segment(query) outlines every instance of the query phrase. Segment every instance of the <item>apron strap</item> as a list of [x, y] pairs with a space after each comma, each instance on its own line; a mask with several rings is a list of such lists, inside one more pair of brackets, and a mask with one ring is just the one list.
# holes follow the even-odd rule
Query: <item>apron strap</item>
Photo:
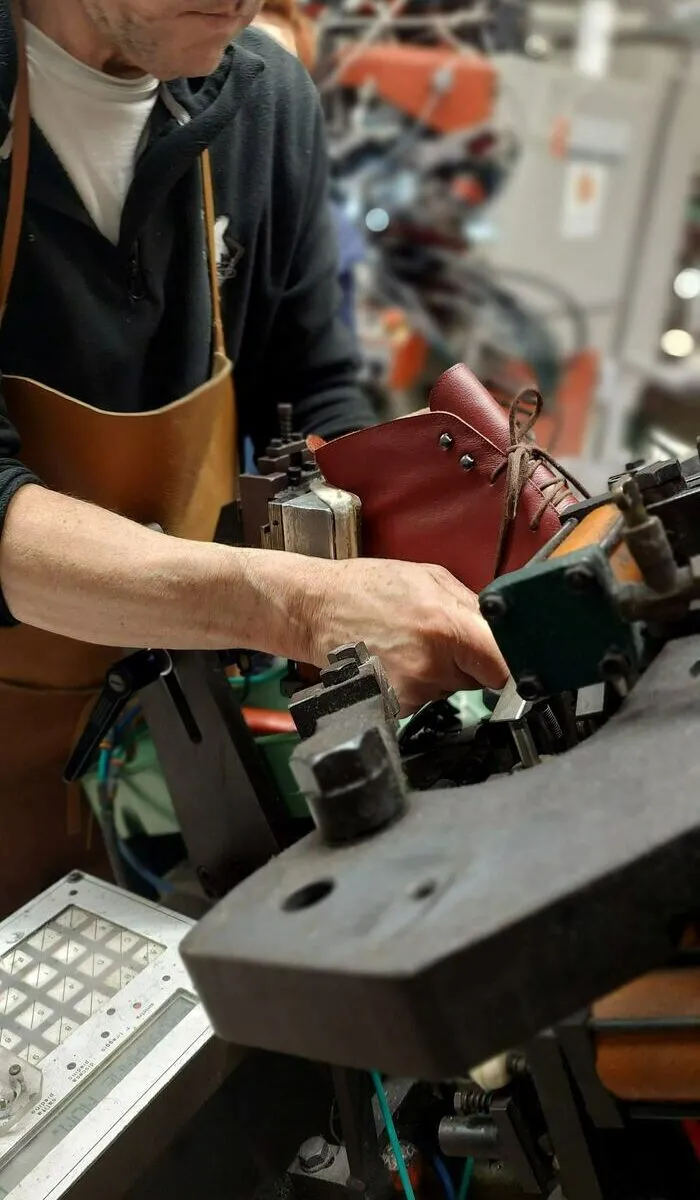
[[206, 148], [201, 155], [201, 171], [203, 191], [204, 212], [210, 282], [213, 329], [213, 342], [215, 355], [226, 356], [226, 351], [218, 276], [216, 240], [216, 214], [210, 152]]
[[29, 80], [24, 23], [19, 0], [10, 0], [11, 13], [16, 35], [17, 49], [17, 83], [13, 107], [10, 187], [7, 214], [0, 252], [0, 324], [4, 318], [19, 248], [24, 211], [29, 162], [30, 138], [30, 107]]

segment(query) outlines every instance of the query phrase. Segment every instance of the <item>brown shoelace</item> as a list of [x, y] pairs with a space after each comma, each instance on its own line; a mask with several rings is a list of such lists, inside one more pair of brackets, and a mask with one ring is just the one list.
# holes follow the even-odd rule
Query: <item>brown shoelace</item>
[[[589, 493], [578, 480], [561, 466], [547, 451], [536, 445], [530, 436], [542, 410], [543, 402], [541, 394], [532, 387], [521, 390], [514, 398], [509, 407], [509, 422], [510, 444], [506, 451], [506, 458], [492, 473], [489, 483], [494, 484], [502, 473], [506, 471], [505, 495], [499, 530], [494, 571], [494, 578], [498, 576], [502, 567], [510, 529], [516, 517], [519, 500], [524, 486], [532, 477], [540, 462], [546, 463], [557, 473], [556, 477], [541, 486], [542, 501], [528, 524], [533, 531], [538, 529], [542, 516], [550, 503], [555, 507], [568, 496], [570, 484], [584, 498], [589, 498]], [[523, 424], [519, 427], [518, 418], [524, 402], [532, 405], [532, 409]]]

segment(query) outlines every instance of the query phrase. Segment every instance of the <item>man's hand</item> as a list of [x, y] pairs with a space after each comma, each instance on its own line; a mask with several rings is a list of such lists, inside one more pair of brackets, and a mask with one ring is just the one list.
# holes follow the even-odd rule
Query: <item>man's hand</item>
[[480, 687], [501, 688], [507, 678], [507, 668], [488, 626], [479, 613], [477, 598], [442, 567], [394, 561], [362, 559], [317, 565], [320, 587], [314, 614], [315, 628], [310, 631], [312, 660], [320, 666], [325, 664], [328, 651], [346, 642], [364, 641], [370, 651], [379, 657], [399, 697], [405, 715], [429, 700], [461, 690]]

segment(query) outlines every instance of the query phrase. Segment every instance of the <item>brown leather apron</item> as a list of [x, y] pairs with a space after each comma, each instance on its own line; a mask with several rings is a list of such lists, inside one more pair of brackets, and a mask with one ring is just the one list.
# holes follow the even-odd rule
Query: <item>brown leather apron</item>
[[[218, 287], [215, 242], [215, 210], [210, 160], [205, 150], [201, 164], [213, 321], [213, 356], [210, 380], [189, 395], [156, 411], [134, 414], [106, 413], [28, 379], [4, 377], [3, 390], [9, 414], [22, 439], [21, 459], [52, 489], [88, 501], [142, 523], [158, 523], [170, 534], [205, 541], [213, 537], [221, 508], [233, 498], [236, 488], [236, 429], [232, 366], [226, 354]], [[113, 649], [78, 642], [25, 626], [0, 631], [0, 918], [66, 873], [76, 868], [108, 875], [107, 860], [82, 796], [66, 789], [61, 777], [66, 758], [109, 665], [120, 655]], [[15, 106], [10, 196], [0, 259], [0, 320], [5, 312], [21, 234], [29, 158], [30, 110], [24, 29], [16, 0], [12, 8], [18, 38], [18, 79]], [[51, 578], [46, 579], [47, 602], [50, 606]]]

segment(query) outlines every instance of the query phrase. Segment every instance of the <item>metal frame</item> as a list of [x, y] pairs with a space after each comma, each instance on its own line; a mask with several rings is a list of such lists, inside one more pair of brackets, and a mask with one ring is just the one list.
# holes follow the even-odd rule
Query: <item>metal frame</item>
[[202, 736], [198, 743], [183, 735], [180, 719], [167, 692], [160, 684], [152, 685], [141, 693], [141, 702], [191, 862], [208, 897], [219, 898], [272, 857], [291, 838], [290, 818], [249, 732], [217, 654], [200, 652], [174, 652], [171, 657], [189, 706]]

